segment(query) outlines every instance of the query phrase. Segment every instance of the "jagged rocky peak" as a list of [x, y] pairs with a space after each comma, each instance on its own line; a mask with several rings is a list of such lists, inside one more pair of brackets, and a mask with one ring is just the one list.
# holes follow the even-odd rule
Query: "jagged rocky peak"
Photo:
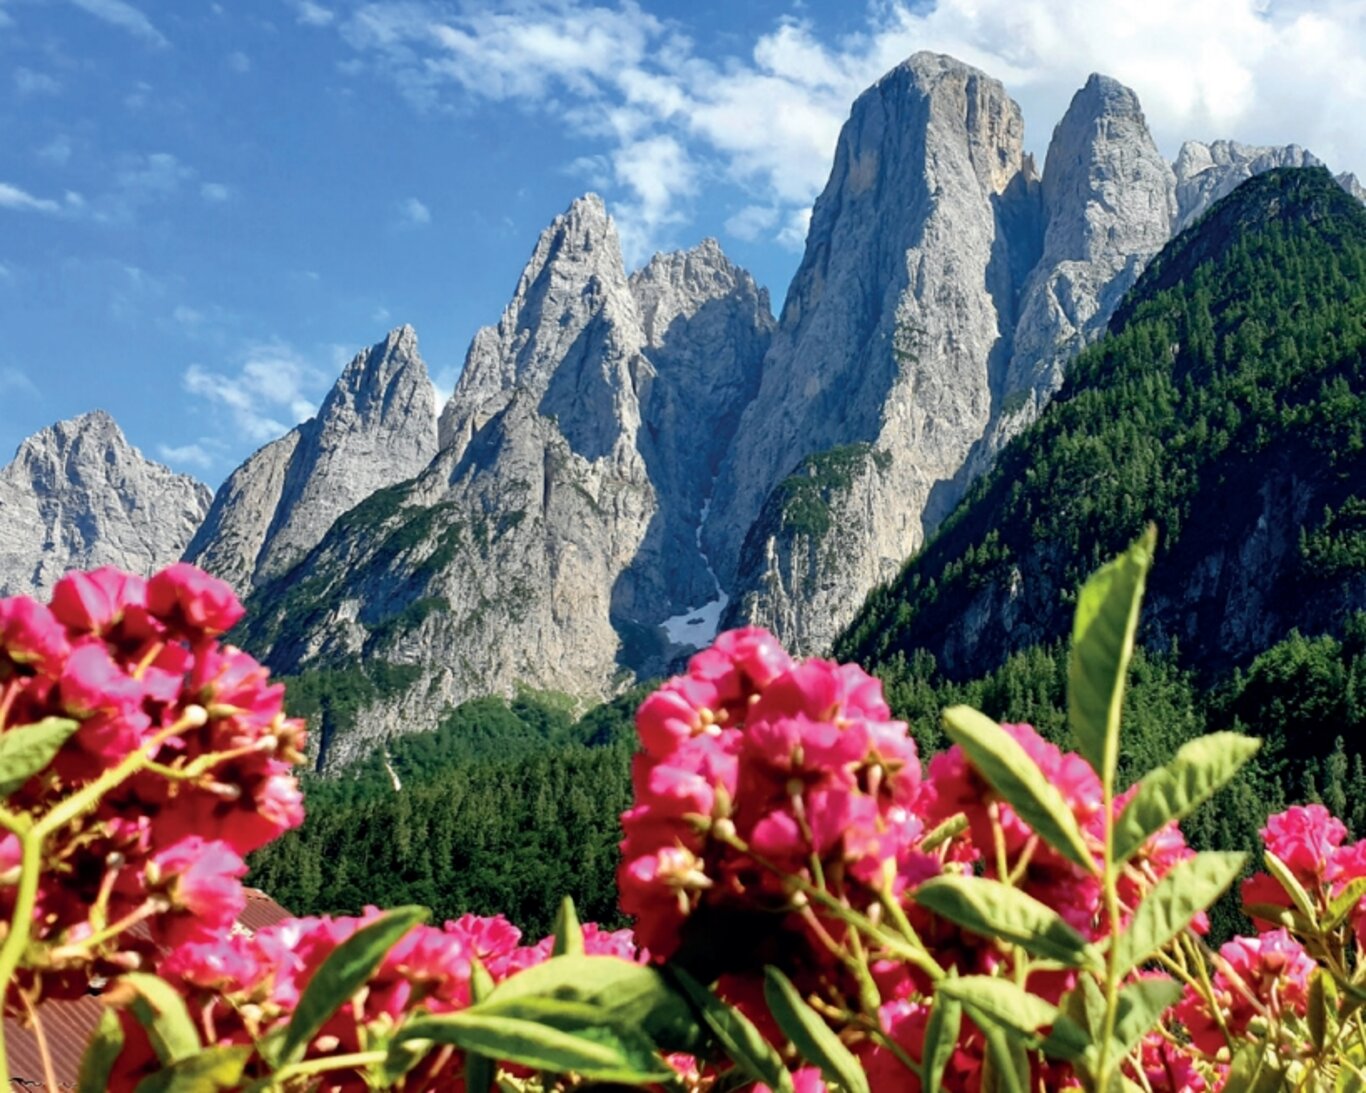
[[[1322, 161], [1311, 152], [1296, 144], [1281, 146], [1252, 146], [1229, 140], [1218, 140], [1211, 143], [1188, 141], [1183, 144], [1174, 165], [1179, 212], [1174, 230], [1182, 230], [1194, 222], [1211, 206], [1251, 177], [1276, 168], [1322, 166]], [[1346, 191], [1360, 198], [1362, 194], [1354, 176], [1347, 174], [1338, 176], [1338, 182]]]
[[0, 594], [47, 595], [58, 578], [68, 570], [112, 565], [144, 575], [178, 559], [209, 506], [210, 492], [203, 484], [147, 459], [130, 444], [110, 414], [98, 410], [44, 428], [21, 443], [12, 462], [0, 470]]
[[261, 582], [285, 571], [318, 543], [336, 518], [381, 488], [418, 475], [436, 453], [436, 394], [418, 350], [416, 332], [405, 324], [349, 363], [325, 398], [316, 416], [254, 453], [220, 487], [207, 518], [186, 551], [186, 557], [234, 584], [243, 596]]
[[1146, 264], [1170, 237], [1176, 212], [1175, 177], [1152, 139], [1136, 93], [1108, 76], [1093, 74], [1074, 96], [1049, 145], [1042, 183], [1044, 230], [1042, 255], [1024, 287], [1003, 399], [1011, 413], [1027, 421], [1061, 384], [1068, 361], [1084, 346], [1102, 334], [1110, 314]]
[[476, 433], [515, 398], [536, 401], [541, 414], [552, 415], [577, 451], [594, 458], [634, 435], [633, 414], [623, 394], [630, 385], [631, 355], [639, 343], [639, 320], [628, 284], [615, 224], [598, 194], [585, 194], [543, 231], [498, 325], [476, 332], [454, 393], [441, 414], [440, 443], [443, 451], [457, 458]]

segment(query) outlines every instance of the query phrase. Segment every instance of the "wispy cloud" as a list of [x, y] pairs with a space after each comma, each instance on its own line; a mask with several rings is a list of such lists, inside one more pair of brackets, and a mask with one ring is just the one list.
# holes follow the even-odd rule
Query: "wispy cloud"
[[56, 94], [62, 90], [61, 82], [49, 74], [37, 71], [24, 67], [14, 69], [13, 77], [15, 88], [20, 95], [29, 95]]
[[732, 218], [736, 233], [790, 244], [827, 177], [837, 135], [854, 98], [909, 54], [925, 49], [949, 53], [1002, 79], [1024, 107], [1033, 146], [1040, 149], [1071, 96], [1093, 70], [1105, 72], [1136, 88], [1163, 149], [1173, 155], [1181, 139], [1226, 136], [1250, 142], [1306, 144], [1338, 170], [1366, 168], [1366, 65], [1366, 6], [1359, 0], [1267, 4], [1266, 0], [1147, 0], [1139, 6], [1128, 0], [871, 0], [862, 30], [823, 40], [809, 22], [780, 20], [742, 53], [720, 58], [704, 56], [677, 22], [661, 19], [629, 1], [512, 0], [451, 6], [416, 0], [374, 0], [336, 24], [369, 69], [391, 80], [419, 110], [510, 100], [553, 117], [590, 145], [575, 163], [577, 174], [590, 168], [606, 179], [624, 238], [653, 247], [686, 215], [709, 179], [722, 178], [750, 193], [750, 212]]
[[36, 151], [38, 158], [60, 166], [66, 164], [70, 160], [73, 150], [72, 142], [69, 137], [64, 134], [58, 134]]
[[36, 211], [48, 213], [57, 213], [61, 208], [60, 202], [50, 199], [36, 197], [21, 188], [5, 182], [0, 182], [0, 208], [28, 211]]
[[204, 200], [214, 203], [222, 203], [228, 201], [232, 196], [232, 189], [225, 184], [216, 182], [203, 182], [200, 187], [200, 194]]
[[229, 54], [226, 60], [227, 65], [234, 73], [241, 74], [248, 74], [252, 69], [252, 62], [249, 56], [245, 53], [239, 50]]
[[297, 11], [297, 21], [301, 24], [318, 27], [324, 27], [329, 25], [335, 20], [335, 15], [331, 10], [309, 0], [300, 0], [295, 6]]
[[278, 341], [251, 347], [236, 371], [231, 373], [211, 371], [198, 364], [191, 364], [182, 377], [183, 389], [228, 413], [227, 424], [254, 443], [264, 443], [281, 435], [294, 425], [312, 416], [328, 378], [289, 345]]
[[169, 45], [167, 40], [142, 11], [124, 0], [69, 0], [75, 6], [112, 25], [116, 26], [153, 45], [161, 47]]
[[432, 218], [429, 208], [421, 201], [415, 197], [410, 197], [400, 203], [399, 210], [401, 221], [405, 226], [414, 227], [424, 226], [430, 223]]
[[37, 399], [41, 399], [41, 393], [38, 387], [26, 373], [19, 369], [12, 366], [0, 366], [0, 392], [16, 393]]
[[185, 445], [175, 446], [159, 443], [156, 450], [160, 458], [169, 464], [192, 467], [201, 470], [210, 470], [217, 463], [217, 459], [204, 443], [193, 442]]

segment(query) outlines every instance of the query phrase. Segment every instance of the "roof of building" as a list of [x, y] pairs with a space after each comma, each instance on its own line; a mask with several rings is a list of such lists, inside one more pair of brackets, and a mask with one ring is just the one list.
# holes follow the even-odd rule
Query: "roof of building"
[[[4, 1040], [12, 1089], [41, 1089], [46, 1087], [39, 1030], [44, 1041], [57, 1089], [73, 1089], [77, 1087], [80, 1063], [87, 1045], [99, 1022], [103, 1008], [97, 996], [89, 995], [73, 1000], [46, 1000], [38, 1006], [38, 1027], [27, 1026], [19, 1020], [8, 1016], [4, 1017]], [[248, 888], [246, 905], [234, 927], [248, 935], [291, 916], [288, 912], [261, 890]]]

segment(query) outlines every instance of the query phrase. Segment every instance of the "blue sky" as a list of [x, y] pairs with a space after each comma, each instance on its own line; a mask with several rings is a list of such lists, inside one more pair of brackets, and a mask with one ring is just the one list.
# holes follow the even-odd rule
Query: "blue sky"
[[1133, 85], [1168, 156], [1187, 138], [1305, 144], [1337, 169], [1366, 174], [1366, 3], [1354, 0], [1301, 4], [1248, 0], [874, 0], [743, 0], [632, 4], [598, 0], [221, 0], [0, 0], [0, 460], [42, 425], [97, 407], [109, 409], [142, 451], [215, 485], [249, 452], [311, 413], [347, 359], [403, 321], [416, 326], [424, 356], [446, 394], [476, 327], [497, 320], [540, 229], [582, 191], [602, 192], [619, 223], [630, 262], [713, 235], [772, 292], [776, 309], [798, 260], [807, 210], [825, 180], [837, 131], [856, 93], [909, 53], [923, 47], [951, 52], [1001, 78], [1025, 110], [1028, 145], [1040, 155], [1072, 92], [1096, 69]]

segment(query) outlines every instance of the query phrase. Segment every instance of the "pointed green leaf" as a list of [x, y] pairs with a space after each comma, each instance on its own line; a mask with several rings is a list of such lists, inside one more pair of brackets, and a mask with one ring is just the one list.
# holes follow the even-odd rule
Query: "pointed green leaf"
[[556, 956], [571, 955], [582, 955], [584, 948], [583, 932], [571, 897], [565, 896], [558, 911], [554, 925], [554, 945], [552, 955]]
[[943, 979], [937, 984], [936, 989], [961, 1002], [980, 1026], [979, 1017], [1021, 1034], [1031, 1034], [1055, 1021], [1058, 1013], [1057, 1008], [1043, 999], [1031, 994], [1011, 981], [995, 977], [978, 975]]
[[1306, 935], [1316, 932], [1312, 923], [1296, 910], [1292, 908], [1274, 904], [1255, 903], [1244, 905], [1244, 912], [1250, 918], [1256, 921], [1264, 921], [1273, 925], [1282, 927], [1295, 934]]
[[482, 1002], [490, 996], [495, 988], [495, 982], [485, 966], [477, 957], [471, 957], [470, 984], [470, 994], [472, 1004]]
[[1182, 988], [1175, 980], [1145, 977], [1127, 985], [1118, 996], [1111, 1058], [1122, 1059], [1135, 1048], [1146, 1033], [1154, 1027], [1165, 1011], [1181, 999]]
[[166, 981], [148, 973], [128, 973], [119, 978], [114, 989], [106, 994], [106, 999], [113, 1005], [127, 1005], [147, 1033], [158, 1058], [167, 1066], [196, 1054], [201, 1046], [199, 1035], [182, 996]]
[[1330, 900], [1327, 912], [1322, 925], [1325, 931], [1332, 931], [1342, 924], [1354, 911], [1363, 898], [1366, 898], [1366, 877], [1357, 877], [1351, 881], [1335, 896]]
[[1279, 1060], [1274, 1057], [1274, 1048], [1270, 1049], [1262, 1042], [1247, 1043], [1234, 1055], [1223, 1088], [1240, 1093], [1278, 1093], [1283, 1089], [1284, 1077], [1277, 1064]]
[[942, 875], [922, 883], [913, 893], [916, 903], [983, 937], [993, 937], [1019, 946], [1031, 954], [1073, 967], [1101, 968], [1100, 955], [1090, 943], [1049, 907], [1021, 890], [991, 878], [957, 875]]
[[1332, 976], [1326, 969], [1317, 968], [1311, 978], [1307, 1013], [1311, 1036], [1317, 1050], [1322, 1053], [1336, 1035], [1338, 1022], [1338, 992]]
[[1122, 700], [1138, 624], [1140, 607], [1156, 541], [1156, 529], [1152, 525], [1127, 551], [1092, 575], [1079, 592], [1074, 619], [1068, 674], [1068, 716], [1078, 750], [1108, 783], [1116, 768]]
[[1104, 1029], [1106, 1010], [1105, 997], [1095, 979], [1084, 974], [1078, 978], [1076, 986], [1060, 1000], [1058, 1017], [1041, 1046], [1042, 1050], [1051, 1057], [1071, 1061], [1078, 1066], [1079, 1072], [1089, 1073], [1088, 1067], [1094, 1056], [1094, 1048]]
[[1312, 899], [1287, 865], [1269, 850], [1264, 853], [1264, 862], [1269, 872], [1290, 898], [1295, 908], [1312, 926], [1317, 923], [1317, 913]]
[[102, 1011], [99, 1023], [83, 1055], [78, 1074], [77, 1093], [104, 1093], [109, 1087], [109, 1076], [124, 1044], [124, 1034], [117, 1013], [112, 1009], [106, 1008]]
[[790, 980], [777, 968], [769, 966], [765, 968], [764, 994], [770, 1011], [781, 1030], [793, 1044], [802, 1058], [818, 1067], [829, 1085], [849, 1093], [870, 1093], [866, 1075], [855, 1057], [821, 1017], [806, 1003]]
[[426, 919], [428, 911], [421, 907], [406, 907], [389, 911], [361, 928], [337, 946], [313, 975], [304, 989], [279, 1048], [278, 1062], [284, 1064], [295, 1061], [331, 1017], [369, 980], [392, 947], [416, 925]]
[[1230, 781], [1238, 771], [1259, 749], [1261, 741], [1228, 731], [1200, 737], [1183, 745], [1169, 763], [1152, 771], [1141, 780], [1115, 825], [1113, 856], [1116, 863], [1125, 862], [1154, 834], [1172, 821], [1182, 819]]
[[44, 770], [52, 761], [62, 746], [79, 728], [79, 721], [65, 718], [49, 717], [35, 723], [7, 729], [0, 735], [0, 797], [7, 797], [23, 786], [30, 778]]
[[613, 956], [558, 956], [522, 971], [498, 984], [486, 1001], [500, 1003], [517, 997], [538, 996], [593, 1004], [602, 1008], [605, 1021], [635, 1023], [664, 1051], [695, 1053], [705, 1046], [691, 1006], [657, 968], [639, 965]]
[[959, 744], [974, 767], [1023, 820], [1047, 843], [1065, 857], [1092, 873], [1097, 873], [1097, 866], [1074, 816], [1056, 787], [1050, 783], [1024, 749], [994, 721], [977, 711], [965, 706], [957, 706], [944, 711], [943, 718], [945, 731], [953, 742]]
[[157, 1073], [144, 1078], [135, 1088], [135, 1093], [213, 1093], [240, 1088], [243, 1072], [252, 1052], [250, 1046], [221, 1046], [207, 1048], [197, 1054], [180, 1060]]
[[1122, 976], [1171, 942], [1197, 914], [1210, 906], [1238, 875], [1247, 859], [1244, 853], [1202, 852], [1175, 865], [1154, 887], [1135, 912], [1127, 929], [1114, 940], [1115, 973]]
[[961, 1027], [962, 1005], [957, 999], [941, 991], [936, 991], [933, 997], [924, 1037], [921, 1067], [921, 1082], [924, 1093], [942, 1093], [945, 1070], [956, 1046]]
[[681, 969], [671, 967], [668, 972], [695, 1007], [700, 1016], [730, 1058], [740, 1070], [752, 1079], [766, 1084], [776, 1093], [793, 1093], [792, 1079], [778, 1054], [757, 1029], [739, 1010], [723, 1002], [712, 992]]
[[985, 1024], [979, 1024], [987, 1047], [982, 1086], [984, 1093], [1029, 1093], [1029, 1062], [1025, 1046], [1004, 1027], [989, 1022]]
[[499, 1003], [486, 1003], [455, 1013], [419, 1017], [408, 1021], [394, 1038], [397, 1043], [413, 1039], [449, 1044], [485, 1057], [556, 1074], [573, 1073], [595, 1081], [643, 1084], [667, 1080], [673, 1073], [660, 1057], [645, 1034], [630, 1025], [604, 1023], [600, 1006], [541, 997], [522, 997]]

